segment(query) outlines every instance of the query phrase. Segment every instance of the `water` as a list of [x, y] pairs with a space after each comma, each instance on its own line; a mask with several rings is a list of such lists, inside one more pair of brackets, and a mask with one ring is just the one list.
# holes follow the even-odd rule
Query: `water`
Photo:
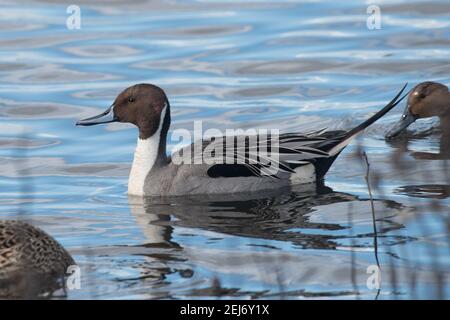
[[[324, 127], [349, 129], [388, 102], [407, 80], [412, 85], [428, 79], [449, 84], [450, 3], [442, 2], [378, 1], [382, 14], [382, 29], [370, 30], [366, 27], [367, 3], [326, 1], [306, 2], [223, 1], [145, 2], [116, 1], [99, 5], [77, 0], [81, 8], [81, 30], [66, 29], [66, 5], [37, 1], [19, 5], [7, 0], [0, 3], [0, 219], [22, 218], [44, 229], [64, 245], [82, 268], [81, 289], [68, 292], [69, 299], [197, 298], [328, 298], [361, 299], [450, 298], [449, 271], [449, 179], [444, 174], [448, 164], [439, 158], [439, 133], [427, 129], [436, 127], [436, 120], [422, 121], [412, 127], [412, 138], [387, 144], [382, 135], [398, 119], [404, 104], [396, 108], [345, 150], [327, 176], [325, 188], [299, 187], [291, 191], [237, 197], [157, 200], [128, 199], [125, 190], [137, 132], [130, 126], [119, 124], [82, 128], [73, 126], [76, 120], [104, 111], [123, 88], [144, 81], [164, 87], [172, 104], [172, 128], [192, 128], [193, 120], [203, 120], [203, 128], [280, 128], [283, 132]], [[373, 190], [378, 233], [375, 238], [363, 160], [354, 155], [359, 143], [367, 153], [371, 164], [371, 177], [379, 181], [378, 187]], [[375, 239], [382, 272], [381, 290], [367, 287], [368, 268], [376, 264]], [[409, 166], [402, 171], [396, 164], [397, 150], [408, 147], [401, 158]]]

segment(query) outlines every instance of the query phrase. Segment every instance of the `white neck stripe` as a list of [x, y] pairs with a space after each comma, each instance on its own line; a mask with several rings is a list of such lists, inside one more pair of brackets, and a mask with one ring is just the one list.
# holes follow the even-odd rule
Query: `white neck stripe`
[[146, 139], [140, 139], [138, 136], [137, 143], [128, 183], [128, 194], [143, 196], [144, 194], [144, 184], [147, 176], [153, 167], [158, 156], [159, 147], [161, 136], [161, 132], [167, 108], [167, 103], [163, 109], [157, 131], [150, 137]]

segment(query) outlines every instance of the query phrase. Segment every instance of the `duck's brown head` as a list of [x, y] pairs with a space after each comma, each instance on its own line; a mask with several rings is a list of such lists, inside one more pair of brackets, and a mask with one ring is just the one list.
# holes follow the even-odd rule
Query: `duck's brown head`
[[126, 89], [119, 94], [112, 105], [105, 111], [99, 115], [78, 121], [77, 125], [89, 126], [94, 125], [113, 122], [118, 122], [131, 123], [135, 125], [139, 128], [139, 138], [146, 139], [150, 137], [160, 130], [160, 134], [167, 131], [170, 124], [170, 119], [169, 102], [163, 90], [155, 85], [149, 84], [136, 84]]
[[388, 131], [385, 138], [392, 138], [398, 135], [417, 119], [431, 117], [435, 116], [442, 117], [450, 115], [450, 94], [447, 86], [439, 83], [427, 81], [428, 82], [423, 82], [414, 87], [409, 94], [405, 110], [399, 122], [396, 123], [393, 128]]

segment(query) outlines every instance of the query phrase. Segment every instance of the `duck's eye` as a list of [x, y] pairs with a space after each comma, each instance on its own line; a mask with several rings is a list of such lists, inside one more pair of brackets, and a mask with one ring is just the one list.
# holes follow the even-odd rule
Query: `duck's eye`
[[131, 103], [135, 101], [134, 97], [129, 97], [128, 99], [128, 103], [129, 102]]
[[426, 97], [426, 96], [423, 92], [419, 92], [418, 91], [414, 92], [414, 95], [418, 97], [420, 99], [422, 99]]

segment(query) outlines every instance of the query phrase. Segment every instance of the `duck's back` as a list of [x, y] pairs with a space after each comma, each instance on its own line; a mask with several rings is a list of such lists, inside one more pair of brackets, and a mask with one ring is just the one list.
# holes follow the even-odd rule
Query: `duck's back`
[[[258, 138], [234, 136], [229, 144], [229, 137], [217, 137], [196, 142], [175, 152], [170, 159], [170, 163], [154, 167], [146, 178], [144, 189], [145, 195], [152, 196], [194, 195], [199, 194], [220, 194], [261, 191], [285, 187], [295, 184], [313, 183], [321, 179], [337, 156], [330, 156], [327, 151], [339, 142], [345, 131], [334, 131], [332, 132], [322, 132], [281, 134], [273, 145], [270, 137]], [[268, 153], [259, 153], [265, 149]], [[275, 144], [277, 149], [272, 149]]]
[[42, 230], [27, 223], [11, 220], [0, 221], [0, 295], [15, 294], [21, 295], [19, 291], [26, 290], [22, 286], [27, 286], [24, 279], [38, 282], [51, 279], [59, 279], [65, 276], [69, 266], [76, 264], [68, 252], [54, 239]]

